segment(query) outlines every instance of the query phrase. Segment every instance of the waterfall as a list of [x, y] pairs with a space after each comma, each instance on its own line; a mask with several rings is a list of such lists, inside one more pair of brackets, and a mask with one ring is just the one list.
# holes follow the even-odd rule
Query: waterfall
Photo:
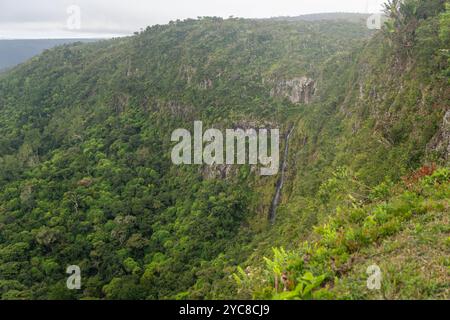
[[275, 223], [276, 216], [276, 212], [280, 202], [281, 198], [281, 193], [284, 183], [287, 167], [289, 148], [289, 141], [292, 133], [295, 127], [293, 125], [289, 130], [288, 134], [286, 135], [285, 142], [285, 146], [283, 160], [281, 166], [281, 173], [276, 186], [276, 191], [273, 199], [271, 205], [269, 212], [269, 219], [272, 224]]

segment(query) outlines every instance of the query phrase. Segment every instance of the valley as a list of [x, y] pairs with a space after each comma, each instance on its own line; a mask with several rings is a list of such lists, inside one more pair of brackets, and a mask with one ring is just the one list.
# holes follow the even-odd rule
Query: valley
[[[450, 102], [450, 6], [443, 0], [406, 0], [408, 6], [387, 6], [389, 22], [382, 30], [369, 30], [361, 14], [304, 19], [255, 19], [204, 17], [151, 26], [129, 37], [86, 43], [65, 43], [46, 51], [0, 74], [0, 297], [5, 300], [40, 299], [162, 300], [249, 299], [276, 300], [345, 299], [450, 299], [450, 240], [449, 217], [450, 182], [448, 118]], [[191, 137], [199, 120], [204, 128], [213, 128], [225, 133], [227, 129], [280, 129], [280, 162], [271, 161], [277, 172], [273, 175], [263, 175], [248, 161], [231, 165], [194, 161], [174, 163], [171, 153], [180, 141], [172, 137], [174, 131], [181, 128]], [[379, 291], [367, 288], [368, 268], [377, 265], [384, 277]], [[67, 266], [80, 271], [81, 289], [67, 290]], [[200, 130], [196, 146], [204, 142]]]

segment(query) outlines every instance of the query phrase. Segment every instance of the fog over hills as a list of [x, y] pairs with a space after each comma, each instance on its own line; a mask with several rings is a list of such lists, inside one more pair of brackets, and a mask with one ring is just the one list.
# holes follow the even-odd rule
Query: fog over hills
[[15, 66], [46, 50], [60, 45], [78, 42], [87, 42], [98, 41], [93, 39], [22, 39], [18, 40], [0, 40], [0, 72]]

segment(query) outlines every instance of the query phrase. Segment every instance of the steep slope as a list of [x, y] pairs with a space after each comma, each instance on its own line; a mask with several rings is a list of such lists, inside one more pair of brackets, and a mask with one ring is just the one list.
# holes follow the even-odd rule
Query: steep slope
[[[393, 198], [402, 196], [400, 180], [430, 160], [447, 167], [445, 116], [449, 106], [447, 40], [439, 36], [446, 24], [440, 21], [442, 6], [414, 24], [414, 45], [405, 52], [396, 47], [398, 31], [373, 34], [363, 24], [341, 21], [287, 21], [204, 18], [151, 27], [135, 37], [55, 48], [0, 77], [0, 293], [3, 299], [27, 298], [178, 299], [277, 297], [275, 287], [285, 281], [294, 289], [300, 276], [322, 289], [317, 297], [350, 298], [366, 296], [361, 288], [349, 295], [349, 280], [359, 275], [359, 269], [340, 271], [354, 254], [363, 262], [367, 255], [360, 251], [387, 237], [402, 237], [400, 225], [414, 222]], [[285, 180], [274, 226], [268, 221], [270, 207], [276, 191], [277, 177], [260, 177], [251, 166], [175, 166], [170, 162], [171, 134], [176, 128], [192, 129], [194, 120], [202, 120], [205, 127], [228, 128], [280, 128], [284, 139], [291, 127]], [[314, 264], [302, 263], [304, 240], [313, 239], [312, 227], [323, 225], [329, 218], [345, 225], [337, 212], [358, 213], [352, 229], [344, 229], [347, 239], [311, 253]], [[448, 212], [448, 174], [438, 170], [425, 191], [434, 202], [426, 214], [445, 223]], [[384, 238], [377, 234], [386, 225], [372, 227], [370, 237], [365, 237], [366, 214], [384, 202], [388, 203], [386, 223], [396, 222]], [[67, 291], [65, 268], [77, 264], [82, 270], [82, 291]], [[267, 271], [262, 256], [269, 256], [273, 246], [285, 246], [289, 251], [277, 250], [276, 258], [293, 263], [278, 268], [276, 260]], [[438, 289], [410, 297], [446, 297], [447, 291]], [[417, 191], [411, 209], [427, 206]], [[233, 278], [237, 265], [251, 266], [245, 271]], [[336, 275], [338, 279], [333, 289], [329, 286]], [[298, 291], [287, 297], [299, 298]], [[341, 233], [326, 229], [331, 235]]]
[[[209, 264], [229, 250], [237, 249], [252, 238], [253, 232], [247, 221], [255, 216], [261, 225], [267, 224], [267, 216], [276, 178], [261, 178], [252, 174], [250, 166], [238, 167], [222, 181], [210, 167], [190, 166], [174, 167], [170, 159], [172, 130], [179, 128], [191, 128], [195, 119], [220, 128], [245, 127], [253, 123], [258, 127], [286, 127], [289, 114], [295, 114], [309, 96], [300, 95], [296, 79], [315, 78], [323, 62], [337, 52], [346, 50], [371, 34], [360, 24], [333, 22], [274, 22], [231, 19], [206, 18], [152, 27], [135, 37], [89, 44], [65, 46], [51, 50], [2, 76], [0, 83], [0, 117], [1, 255], [2, 295], [6, 298], [170, 298], [208, 277], [200, 274], [209, 268], [214, 268], [214, 280], [222, 279], [225, 270]], [[68, 291], [65, 286], [65, 268], [70, 265], [81, 266], [84, 291]], [[226, 264], [245, 260], [246, 249]], [[265, 198], [258, 197], [254, 186], [265, 190]]]
[[[449, 299], [448, 246], [448, 174], [443, 174], [442, 185], [435, 185], [426, 192], [416, 185], [421, 177], [431, 175], [435, 169], [433, 162], [448, 168], [448, 115], [450, 103], [448, 68], [448, 39], [441, 35], [449, 33], [448, 13], [432, 13], [429, 7], [423, 7], [431, 12], [426, 18], [416, 18], [424, 13], [420, 10], [409, 16], [396, 29], [378, 34], [359, 52], [331, 62], [323, 68], [326, 76], [322, 83], [322, 94], [299, 121], [293, 147], [296, 152], [289, 161], [298, 168], [291, 172], [290, 192], [286, 195], [278, 217], [278, 224], [264, 236], [258, 237], [258, 249], [243, 266], [249, 267], [237, 274], [240, 294], [244, 297], [252, 296], [282, 299], [317, 298], [438, 298]], [[381, 268], [384, 278], [382, 290], [369, 290], [366, 285], [368, 267], [376, 264]], [[377, 214], [387, 219], [385, 209], [393, 206], [393, 220], [377, 221]], [[399, 33], [402, 37], [412, 33], [411, 46], [400, 46]], [[302, 293], [303, 287], [311, 285], [317, 290], [316, 295], [312, 292]], [[268, 250], [269, 245], [285, 247], [290, 250], [276, 249], [274, 254]], [[282, 279], [287, 283], [287, 294], [277, 295], [283, 288]], [[403, 196], [403, 203], [395, 197], [405, 189]], [[431, 164], [412, 174], [415, 170], [427, 162]], [[417, 226], [416, 234], [411, 235], [412, 226]], [[269, 257], [266, 263], [261, 259], [263, 255]], [[421, 241], [422, 236], [429, 237], [427, 242]], [[317, 232], [312, 232], [315, 226], [320, 226]], [[412, 244], [406, 245], [406, 236]], [[372, 225], [381, 229], [371, 229]], [[409, 33], [403, 29], [406, 25]]]

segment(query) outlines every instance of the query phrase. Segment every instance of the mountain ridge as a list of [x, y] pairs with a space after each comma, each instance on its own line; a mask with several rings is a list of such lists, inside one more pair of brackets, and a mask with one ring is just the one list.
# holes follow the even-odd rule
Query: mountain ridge
[[[351, 262], [370, 260], [373, 247], [398, 235], [400, 245], [412, 229], [410, 223], [423, 224], [414, 236], [428, 236], [436, 225], [420, 218], [435, 218], [444, 223], [448, 212], [448, 162], [440, 150], [425, 151], [430, 141], [442, 131], [449, 99], [446, 55], [442, 50], [449, 44], [436, 35], [446, 25], [441, 22], [442, 8], [428, 18], [405, 17], [408, 26], [414, 22], [412, 41], [402, 29], [374, 33], [361, 24], [342, 21], [286, 21], [204, 18], [150, 27], [132, 37], [87, 44], [64, 45], [48, 51], [0, 76], [0, 276], [0, 292], [2, 299], [189, 299], [262, 298], [266, 299], [377, 298], [376, 294], [366, 291], [360, 274], [365, 265]], [[273, 225], [267, 220], [278, 177], [259, 177], [249, 165], [216, 169], [198, 166], [172, 166], [170, 133], [177, 128], [192, 129], [193, 120], [202, 120], [205, 126], [222, 128], [279, 127], [284, 133], [294, 123], [289, 145], [287, 170], [276, 221]], [[447, 298], [446, 275], [430, 286], [419, 276], [418, 292], [412, 292], [406, 278], [396, 278], [384, 267], [389, 264], [390, 255], [385, 253], [386, 261], [377, 261], [388, 275], [386, 297]], [[78, 264], [84, 277], [82, 291], [68, 291], [65, 286], [65, 267]], [[433, 241], [445, 250], [448, 230], [443, 226]], [[312, 79], [315, 89], [305, 98], [300, 79]], [[432, 261], [436, 271], [449, 266], [445, 254]], [[398, 45], [403, 41], [414, 43], [412, 47]], [[312, 286], [308, 293], [300, 286]]]

